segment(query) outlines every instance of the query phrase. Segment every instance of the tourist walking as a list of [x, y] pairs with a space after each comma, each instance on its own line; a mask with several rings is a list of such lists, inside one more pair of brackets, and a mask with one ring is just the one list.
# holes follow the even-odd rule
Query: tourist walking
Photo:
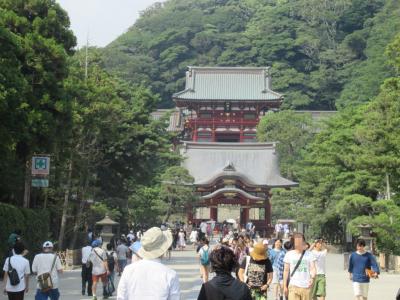
[[185, 237], [185, 233], [183, 229], [180, 229], [179, 233], [178, 234], [178, 246], [181, 251], [186, 247]]
[[266, 255], [265, 246], [261, 243], [255, 244], [252, 252], [250, 252], [250, 256], [247, 256], [245, 260], [240, 267], [239, 273], [239, 277], [241, 281], [245, 283], [249, 286], [251, 293], [252, 299], [257, 300], [267, 300], [267, 292], [272, 280], [273, 272], [272, 266], [271, 262]]
[[273, 293], [275, 300], [279, 300], [282, 295], [283, 297], [283, 291], [280, 284], [279, 279], [278, 258], [279, 255], [282, 250], [282, 240], [278, 239], [276, 239], [273, 244], [273, 248], [268, 251], [269, 255], [270, 256], [268, 256], [272, 264], [273, 270], [273, 276], [272, 283]]
[[[285, 294], [284, 293], [284, 286], [283, 282], [284, 268], [285, 263], [284, 262], [284, 258], [287, 252], [291, 250], [292, 250], [292, 244], [290, 241], [286, 241], [283, 246], [283, 248], [276, 259], [275, 260], [277, 264], [278, 276], [280, 287], [281, 292], [280, 300], [283, 300]], [[285, 296], [285, 299], [287, 299], [287, 296]]]
[[119, 276], [120, 276], [127, 264], [127, 261], [129, 249], [126, 245], [126, 241], [124, 240], [120, 240], [118, 243], [117, 249], [116, 249], [118, 264], [118, 268]]
[[326, 294], [326, 258], [328, 250], [327, 251], [326, 245], [323, 239], [319, 238], [310, 246], [310, 250], [316, 259], [315, 263], [316, 269], [316, 275], [314, 283], [313, 283], [311, 295], [313, 300], [325, 300]]
[[106, 288], [108, 297], [109, 296], [111, 296], [115, 290], [114, 280], [115, 278], [115, 271], [118, 270], [117, 256], [115, 252], [115, 251], [112, 250], [112, 246], [110, 242], [106, 245], [107, 249], [106, 254], [108, 270], [107, 283], [107, 288]]
[[197, 299], [200, 300], [221, 300], [225, 299], [236, 300], [252, 300], [250, 291], [246, 284], [234, 278], [231, 274], [236, 268], [236, 258], [234, 252], [229, 248], [225, 246], [216, 246], [210, 254], [211, 271], [217, 275], [211, 280], [205, 283], [203, 283]]
[[366, 243], [364, 239], [359, 239], [356, 244], [356, 251], [351, 254], [349, 260], [349, 266], [348, 271], [350, 275], [350, 280], [354, 281], [353, 282], [353, 287], [354, 295], [356, 300], [367, 300], [369, 287], [370, 278], [377, 278], [380, 272], [374, 256], [370, 253], [365, 250]]
[[203, 246], [199, 249], [198, 254], [199, 259], [200, 263], [200, 273], [202, 277], [203, 283], [207, 282], [209, 277], [210, 267], [210, 263], [209, 256], [210, 250], [209, 243], [208, 239], [204, 237], [201, 241], [201, 242]]
[[58, 274], [63, 272], [63, 270], [60, 259], [56, 253], [53, 253], [53, 243], [47, 240], [43, 245], [43, 252], [35, 256], [32, 265], [32, 272], [37, 275], [38, 282], [35, 300], [46, 300], [50, 298], [52, 300], [58, 300], [60, 296], [59, 289], [58, 291], [59, 281]]
[[103, 298], [108, 298], [107, 287], [107, 275], [109, 274], [107, 260], [106, 252], [100, 248], [101, 244], [97, 239], [92, 242], [92, 250], [90, 254], [88, 259], [92, 265], [92, 290], [93, 300], [97, 300], [96, 289], [97, 291], [97, 283], [101, 280], [103, 287]]
[[81, 260], [82, 264], [81, 274], [82, 282], [82, 295], [85, 295], [86, 291], [88, 296], [92, 296], [92, 265], [88, 260], [90, 254], [92, 250], [91, 243], [92, 242], [88, 242], [88, 243], [89, 244], [82, 248], [82, 256]]
[[141, 247], [138, 252], [139, 255], [142, 259], [126, 267], [119, 282], [117, 296], [117, 300], [180, 300], [180, 295], [179, 279], [177, 272], [162, 264], [160, 258], [165, 254], [172, 243], [172, 234], [168, 231], [162, 231], [160, 228], [154, 227], [145, 232], [141, 240]]
[[310, 251], [306, 250], [306, 245], [304, 237], [301, 233], [295, 233], [292, 238], [294, 247], [294, 250], [288, 251], [284, 258], [284, 276], [283, 280], [284, 284], [284, 292], [287, 296], [289, 300], [310, 300], [310, 290], [313, 284], [315, 276], [315, 258]]
[[29, 288], [29, 280], [30, 268], [29, 261], [25, 258], [22, 255], [25, 249], [23, 243], [17, 240], [13, 245], [13, 251], [14, 255], [7, 258], [3, 267], [4, 275], [3, 281], [5, 284], [4, 288], [4, 292], [7, 293], [9, 300], [24, 300], [24, 294], [28, 292]]

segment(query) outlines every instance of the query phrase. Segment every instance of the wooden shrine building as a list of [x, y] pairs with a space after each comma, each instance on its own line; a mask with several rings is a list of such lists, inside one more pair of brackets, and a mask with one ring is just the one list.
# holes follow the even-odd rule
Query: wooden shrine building
[[238, 67], [189, 67], [186, 76], [186, 86], [184, 90], [173, 95], [173, 99], [180, 110], [185, 112], [183, 133], [184, 139], [181, 152], [185, 159], [183, 163], [195, 180], [195, 187], [200, 199], [193, 207], [188, 207], [188, 219], [195, 223], [212, 219], [218, 222], [222, 222], [227, 219], [235, 219], [243, 225], [250, 221], [254, 223], [258, 231], [271, 230], [271, 189], [276, 187], [289, 188], [297, 185], [296, 183], [281, 177], [274, 143], [256, 143], [256, 128], [260, 119], [267, 111], [278, 109], [283, 101], [283, 96], [271, 90], [271, 79], [268, 68]]

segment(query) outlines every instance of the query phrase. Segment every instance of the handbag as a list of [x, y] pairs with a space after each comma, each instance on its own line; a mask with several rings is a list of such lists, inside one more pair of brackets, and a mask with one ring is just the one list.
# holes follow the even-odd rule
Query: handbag
[[51, 276], [51, 272], [53, 271], [55, 264], [57, 256], [57, 254], [55, 254], [52, 265], [50, 271], [37, 276], [39, 286], [42, 292], [46, 292], [52, 289], [53, 288], [53, 284]]
[[20, 279], [18, 273], [16, 269], [12, 267], [11, 262], [11, 257], [9, 257], [8, 264], [8, 270], [7, 272], [9, 280], [11, 285], [14, 286], [18, 285], [20, 283]]

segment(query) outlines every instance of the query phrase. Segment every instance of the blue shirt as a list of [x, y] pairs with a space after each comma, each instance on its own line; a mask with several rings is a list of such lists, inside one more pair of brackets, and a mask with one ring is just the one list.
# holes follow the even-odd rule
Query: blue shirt
[[376, 262], [375, 258], [371, 253], [367, 252], [363, 254], [359, 254], [355, 252], [353, 252], [350, 257], [349, 261], [349, 265], [348, 272], [352, 274], [353, 282], [366, 283], [367, 283], [371, 280], [369, 278], [366, 274], [366, 268], [371, 268], [374, 272], [379, 273], [379, 268]]
[[284, 249], [282, 249], [279, 253], [275, 260], [278, 271], [278, 277], [281, 282], [283, 280], [284, 266], [284, 258], [287, 251]]
[[274, 268], [277, 268], [277, 258], [279, 254], [282, 250], [280, 251], [274, 250], [276, 249], [268, 249], [268, 256]]

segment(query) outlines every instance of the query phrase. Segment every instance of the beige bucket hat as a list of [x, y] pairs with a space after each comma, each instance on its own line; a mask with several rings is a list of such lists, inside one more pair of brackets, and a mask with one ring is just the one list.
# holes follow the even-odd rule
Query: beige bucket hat
[[139, 256], [144, 259], [153, 259], [161, 257], [168, 249], [172, 243], [172, 234], [168, 231], [163, 231], [157, 227], [153, 227], [146, 231], [141, 239], [141, 243], [142, 247], [138, 251]]

